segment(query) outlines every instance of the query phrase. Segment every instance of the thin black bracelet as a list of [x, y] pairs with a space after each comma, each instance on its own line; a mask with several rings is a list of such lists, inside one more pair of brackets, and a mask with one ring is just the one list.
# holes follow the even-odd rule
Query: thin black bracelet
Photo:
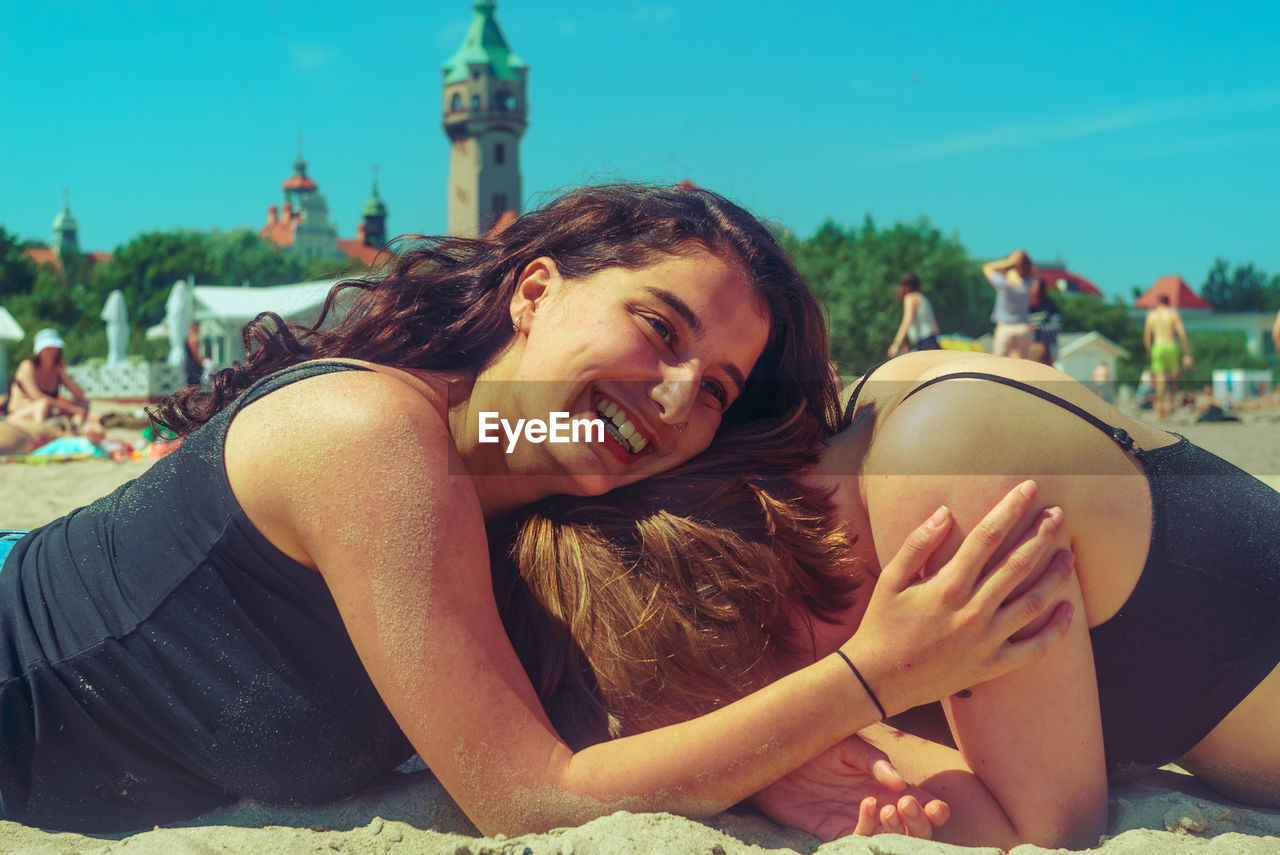
[[836, 654], [840, 656], [852, 671], [855, 676], [880, 713], [882, 723], [887, 717], [886, 711], [865, 679], [851, 660], [841, 649], [837, 648]]

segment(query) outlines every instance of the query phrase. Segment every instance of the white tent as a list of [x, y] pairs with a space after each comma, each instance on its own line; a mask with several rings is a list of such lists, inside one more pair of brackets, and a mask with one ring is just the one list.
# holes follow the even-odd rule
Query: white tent
[[[193, 319], [200, 324], [201, 349], [211, 357], [214, 368], [224, 367], [245, 356], [241, 335], [244, 325], [263, 312], [273, 311], [287, 321], [305, 324], [314, 322], [337, 278], [318, 281], [263, 287], [199, 285], [193, 287], [194, 303]], [[147, 338], [162, 339], [168, 337], [164, 322], [148, 329]]]
[[9, 383], [8, 378], [8, 360], [7, 347], [9, 342], [21, 341], [25, 336], [25, 332], [21, 326], [5, 308], [0, 305], [0, 395], [7, 393]]

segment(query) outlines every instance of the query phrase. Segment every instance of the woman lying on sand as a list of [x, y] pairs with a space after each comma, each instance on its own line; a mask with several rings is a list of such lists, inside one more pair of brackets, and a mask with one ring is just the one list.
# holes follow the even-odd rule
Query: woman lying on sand
[[[527, 576], [552, 560], [566, 566], [589, 554], [597, 601], [578, 603], [575, 613], [553, 600], [545, 605], [551, 617], [565, 616], [616, 734], [677, 720], [829, 653], [857, 625], [871, 585], [860, 587], [852, 602], [815, 603], [793, 593], [786, 605], [769, 610], [770, 586], [820, 576], [839, 565], [851, 578], [875, 583], [876, 570], [909, 530], [910, 522], [940, 504], [950, 507], [959, 525], [930, 563], [932, 568], [974, 527], [988, 503], [1025, 478], [1035, 478], [1040, 502], [1053, 507], [1039, 518], [1029, 509], [1019, 526], [1050, 535], [1076, 557], [1070, 598], [1088, 619], [1072, 625], [1066, 641], [1037, 664], [969, 689], [943, 701], [957, 749], [919, 739], [866, 732], [908, 779], [949, 802], [952, 818], [938, 838], [973, 845], [1095, 845], [1107, 818], [1107, 783], [1174, 761], [1233, 799], [1280, 805], [1280, 493], [1181, 438], [1124, 416], [1070, 379], [1044, 366], [969, 354], [917, 354], [888, 362], [857, 387], [847, 427], [825, 445], [820, 465], [768, 487], [733, 477], [769, 458], [721, 447], [670, 474], [599, 499], [548, 504], [543, 515], [525, 522], [519, 554]], [[765, 810], [786, 807], [794, 819], [808, 801], [809, 828], [823, 828], [841, 768], [830, 756], [774, 787], [759, 798]], [[644, 642], [653, 636], [669, 640], [661, 656]], [[636, 614], [619, 608], [620, 601], [643, 604]]]
[[[768, 231], [745, 211], [710, 192], [621, 186], [577, 191], [483, 239], [422, 240], [397, 258], [389, 273], [339, 286], [315, 327], [301, 331], [269, 316], [247, 327], [248, 362], [219, 374], [208, 392], [191, 386], [159, 407], [159, 420], [185, 440], [137, 481], [18, 540], [0, 571], [0, 818], [48, 828], [105, 832], [185, 819], [237, 798], [292, 803], [332, 800], [357, 791], [417, 752], [482, 832], [512, 834], [574, 824], [624, 808], [705, 815], [720, 811], [881, 717], [937, 698], [1041, 657], [1069, 624], [1072, 607], [1059, 604], [1046, 628], [1023, 642], [1008, 639], [1054, 600], [1068, 573], [1048, 571], [1013, 605], [1000, 605], [1047, 549], [1047, 538], [1033, 538], [979, 581], [994, 543], [974, 539], [930, 583], [908, 584], [947, 526], [934, 523], [907, 537], [858, 633], [834, 655], [715, 713], [665, 730], [574, 752], [552, 728], [503, 628], [492, 590], [486, 525], [508, 511], [553, 494], [593, 495], [664, 471], [705, 450], [718, 433], [774, 434], [785, 448], [808, 448], [836, 418], [819, 307]], [[481, 416], [550, 421], [553, 413], [610, 422], [595, 441], [485, 443]], [[1015, 493], [992, 511], [992, 527], [1004, 534], [1030, 499]], [[343, 321], [327, 326], [337, 295], [353, 298]], [[866, 693], [845, 661], [855, 664], [877, 695]]]

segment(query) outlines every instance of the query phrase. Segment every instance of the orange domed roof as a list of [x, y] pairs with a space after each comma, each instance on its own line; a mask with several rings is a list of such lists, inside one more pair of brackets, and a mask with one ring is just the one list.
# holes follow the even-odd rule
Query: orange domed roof
[[304, 175], [294, 174], [282, 184], [282, 189], [287, 190], [313, 190], [317, 189], [318, 185], [308, 177]]

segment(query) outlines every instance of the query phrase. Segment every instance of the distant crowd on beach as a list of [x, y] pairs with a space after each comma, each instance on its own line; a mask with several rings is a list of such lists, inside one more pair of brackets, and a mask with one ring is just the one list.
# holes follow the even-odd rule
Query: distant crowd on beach
[[[996, 294], [990, 318], [994, 326], [991, 348], [993, 355], [1036, 361], [1054, 367], [1058, 358], [1058, 338], [1064, 327], [1062, 311], [1052, 298], [1051, 287], [1036, 272], [1030, 255], [1020, 248], [1002, 258], [984, 263], [982, 272]], [[1183, 373], [1196, 365], [1182, 317], [1167, 295], [1159, 295], [1157, 306], [1149, 310], [1144, 321], [1143, 342], [1150, 365], [1142, 373], [1136, 396], [1139, 409], [1152, 410], [1158, 419], [1170, 418], [1177, 410], [1190, 411], [1205, 421], [1232, 421], [1231, 402], [1217, 399], [1208, 383], [1198, 390], [1180, 390], [1179, 383]], [[898, 282], [896, 298], [902, 305], [902, 319], [886, 354], [891, 358], [912, 351], [941, 349], [944, 345], [936, 313], [915, 272], [906, 272]], [[1094, 368], [1087, 385], [1110, 404], [1115, 400], [1115, 376], [1105, 359]], [[1276, 351], [1280, 354], [1280, 313], [1276, 315], [1271, 334]], [[1280, 405], [1280, 386], [1273, 402]]]

